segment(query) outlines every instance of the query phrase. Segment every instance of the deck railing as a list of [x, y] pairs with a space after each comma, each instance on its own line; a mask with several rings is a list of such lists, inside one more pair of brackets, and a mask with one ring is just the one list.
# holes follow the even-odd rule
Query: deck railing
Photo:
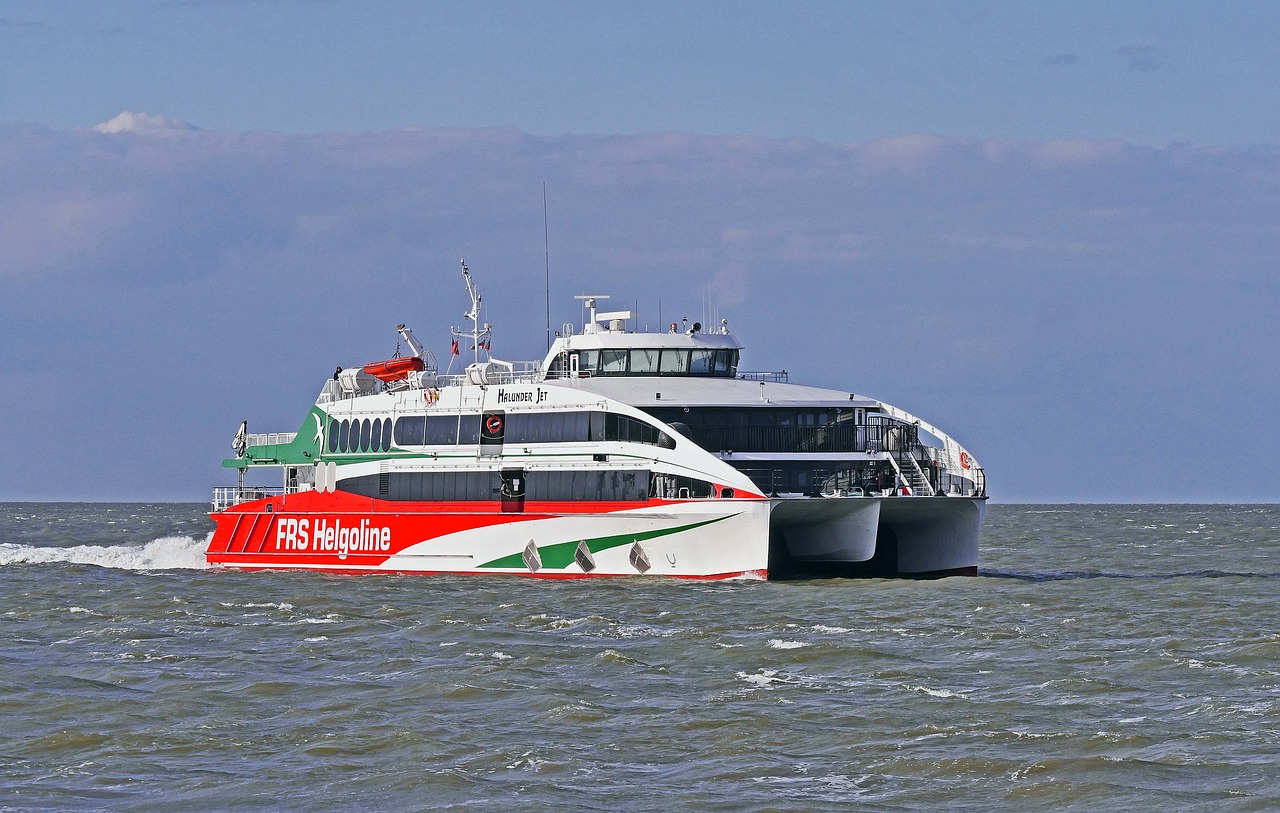
[[256, 433], [254, 434], [247, 434], [245, 438], [247, 446], [286, 445], [293, 442], [298, 433]]
[[296, 493], [313, 487], [312, 483], [308, 482], [287, 487], [248, 486], [240, 487], [213, 487], [212, 508], [215, 513], [236, 505], [270, 497]]

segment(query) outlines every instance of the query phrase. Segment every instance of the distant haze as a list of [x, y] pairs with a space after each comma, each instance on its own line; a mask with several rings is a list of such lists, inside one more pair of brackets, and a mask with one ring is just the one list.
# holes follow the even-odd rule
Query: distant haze
[[443, 359], [466, 304], [457, 261], [466, 257], [484, 296], [500, 359], [539, 359], [545, 350], [542, 184], [549, 208], [553, 326], [581, 320], [574, 293], [612, 294], [611, 307], [638, 308], [640, 327], [685, 317], [702, 319], [706, 298], [746, 344], [743, 369], [788, 370], [793, 380], [880, 397], [934, 422], [968, 446], [987, 469], [992, 497], [1004, 501], [1268, 501], [1280, 495], [1276, 318], [1280, 301], [1280, 155], [1274, 147], [1153, 147], [1099, 140], [1013, 141], [903, 134], [860, 143], [683, 134], [533, 136], [515, 129], [420, 129], [308, 134], [200, 129], [159, 113], [133, 111], [84, 129], [0, 126], [0, 415], [8, 432], [0, 499], [205, 500], [211, 485], [234, 480], [218, 467], [242, 418], [253, 431], [295, 431], [332, 368], [390, 357], [402, 321]]

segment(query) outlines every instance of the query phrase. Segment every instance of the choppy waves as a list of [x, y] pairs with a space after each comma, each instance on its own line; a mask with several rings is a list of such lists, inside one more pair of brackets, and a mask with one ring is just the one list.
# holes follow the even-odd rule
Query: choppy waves
[[509, 577], [339, 577], [316, 574], [204, 571], [202, 534], [157, 510], [47, 519], [54, 531], [29, 531], [30, 510], [15, 527], [39, 541], [0, 537], [0, 625], [0, 723], [10, 739], [0, 755], [0, 803], [19, 809], [366, 809], [371, 805], [422, 810], [810, 811], [815, 809], [1088, 811], [1125, 809], [1260, 810], [1280, 808], [1280, 784], [1271, 765], [1280, 749], [1280, 612], [1268, 574], [1280, 572], [1280, 510], [1088, 506], [1031, 510], [993, 505], [983, 545], [983, 577], [921, 581], [688, 583], [646, 578], [549, 583]]

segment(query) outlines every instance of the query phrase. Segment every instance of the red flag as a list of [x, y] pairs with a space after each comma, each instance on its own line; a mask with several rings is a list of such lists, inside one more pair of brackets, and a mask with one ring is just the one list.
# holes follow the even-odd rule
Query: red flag
[[458, 342], [455, 338], [452, 342], [451, 355], [459, 355], [459, 346]]

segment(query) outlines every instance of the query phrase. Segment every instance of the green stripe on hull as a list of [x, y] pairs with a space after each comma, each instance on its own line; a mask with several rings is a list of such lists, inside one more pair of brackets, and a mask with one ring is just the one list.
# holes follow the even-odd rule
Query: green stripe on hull
[[[608, 536], [582, 540], [592, 554], [620, 546], [674, 534], [715, 523], [738, 515], [734, 514], [672, 528]], [[543, 566], [549, 569], [563, 569], [574, 561], [574, 555], [580, 542], [576, 540], [537, 547]], [[477, 566], [483, 568], [496, 568], [525, 569], [522, 552], [502, 557]]]

